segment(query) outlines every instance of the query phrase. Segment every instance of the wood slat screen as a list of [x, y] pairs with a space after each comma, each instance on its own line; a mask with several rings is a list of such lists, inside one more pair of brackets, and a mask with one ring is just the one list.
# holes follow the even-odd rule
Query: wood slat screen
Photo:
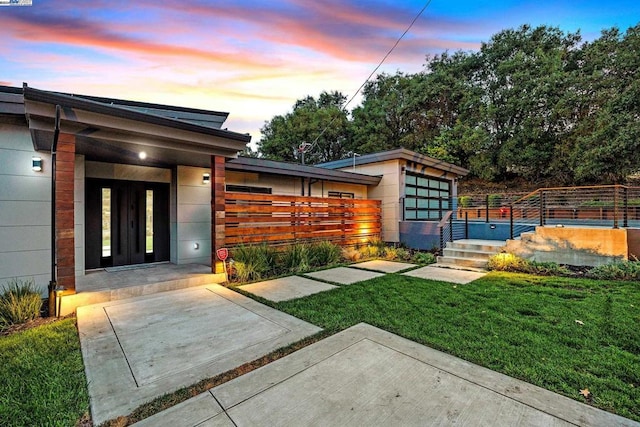
[[346, 246], [364, 243], [369, 239], [380, 238], [381, 228], [381, 202], [377, 200], [368, 200], [290, 196], [226, 192], [225, 201], [225, 245], [229, 247], [266, 242], [271, 246], [286, 245], [301, 241], [308, 242], [328, 240], [335, 244]]

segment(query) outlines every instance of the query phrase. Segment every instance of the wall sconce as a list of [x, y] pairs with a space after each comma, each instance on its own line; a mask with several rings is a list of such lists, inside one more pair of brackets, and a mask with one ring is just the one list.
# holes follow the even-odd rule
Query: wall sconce
[[494, 224], [490, 224], [490, 229], [492, 230], [496, 229], [496, 225]]
[[193, 244], [193, 246], [194, 250], [198, 250], [199, 248], [199, 242], [198, 244], [197, 242]]
[[210, 174], [208, 173], [203, 173], [203, 184], [208, 184], [210, 181]]
[[41, 172], [42, 170], [42, 158], [40, 157], [35, 156], [33, 157], [32, 158], [32, 170], [36, 172]]

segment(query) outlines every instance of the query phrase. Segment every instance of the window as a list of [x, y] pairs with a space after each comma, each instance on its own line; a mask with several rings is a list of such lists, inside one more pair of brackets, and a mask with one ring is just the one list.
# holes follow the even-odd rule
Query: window
[[450, 210], [450, 181], [439, 179], [411, 173], [407, 173], [405, 181], [404, 220], [438, 220], [442, 218], [445, 211]]
[[111, 188], [101, 188], [101, 218], [102, 252], [101, 250], [102, 257], [107, 257], [111, 256]]
[[153, 233], [154, 226], [153, 221], [154, 221], [153, 202], [154, 199], [153, 194], [153, 190], [146, 190], [146, 233], [145, 253], [149, 254], [154, 252]]
[[348, 199], [354, 199], [354, 193], [346, 192], [333, 191], [329, 191], [328, 193], [328, 197], [332, 197]]
[[226, 191], [229, 192], [255, 193], [258, 194], [272, 194], [272, 188], [264, 187], [257, 187], [238, 185], [226, 185]]

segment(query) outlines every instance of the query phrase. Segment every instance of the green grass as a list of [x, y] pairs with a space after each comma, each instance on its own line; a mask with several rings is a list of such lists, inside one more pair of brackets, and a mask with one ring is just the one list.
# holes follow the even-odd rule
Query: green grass
[[588, 388], [593, 395], [593, 406], [640, 421], [640, 285], [636, 282], [607, 282], [583, 279], [544, 277], [510, 273], [494, 272], [469, 285], [459, 285], [425, 280], [394, 274], [296, 300], [277, 303], [277, 308], [335, 333], [359, 322], [365, 322], [418, 342], [575, 399], [582, 400], [578, 390]]
[[73, 426], [89, 409], [89, 401], [79, 341], [74, 319], [66, 319], [0, 338], [0, 398], [0, 425], [16, 426]]

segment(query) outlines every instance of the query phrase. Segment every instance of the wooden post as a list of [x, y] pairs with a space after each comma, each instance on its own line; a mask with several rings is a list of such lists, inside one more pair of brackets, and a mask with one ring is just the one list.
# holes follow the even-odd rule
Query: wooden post
[[75, 293], [75, 258], [74, 183], [75, 159], [75, 148], [76, 140], [75, 135], [67, 134], [59, 134], [56, 158], [56, 165], [55, 178], [56, 182], [55, 195], [55, 225], [57, 285], [65, 287], [65, 294]]
[[221, 156], [211, 156], [211, 211], [212, 253], [212, 273], [224, 273], [224, 263], [217, 258], [216, 251], [225, 246], [225, 226], [226, 222], [225, 215], [225, 158]]

